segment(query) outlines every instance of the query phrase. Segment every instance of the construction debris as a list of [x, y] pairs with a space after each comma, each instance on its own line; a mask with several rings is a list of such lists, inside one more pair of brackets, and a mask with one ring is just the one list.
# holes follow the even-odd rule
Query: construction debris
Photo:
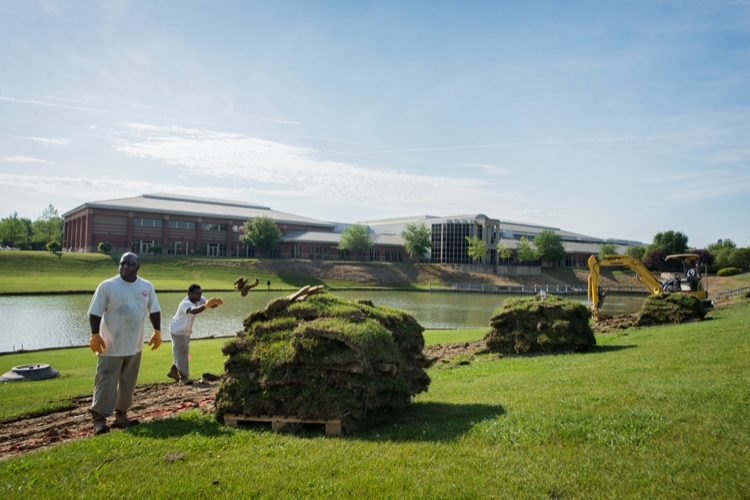
[[637, 326], [653, 325], [667, 323], [677, 324], [691, 320], [701, 320], [706, 316], [706, 311], [702, 305], [700, 300], [693, 296], [687, 294], [677, 293], [661, 293], [647, 297], [638, 315], [636, 322]]
[[581, 351], [593, 348], [597, 343], [589, 323], [590, 313], [586, 306], [577, 301], [573, 301], [550, 295], [544, 300], [538, 295], [533, 297], [509, 299], [496, 311], [491, 319], [492, 330], [484, 336], [488, 351], [509, 354], [522, 354], [540, 352]]
[[251, 285], [245, 277], [238, 277], [234, 282], [234, 286], [235, 290], [240, 292], [241, 296], [245, 297], [250, 290], [255, 287], [259, 285], [259, 279], [255, 277], [255, 280]]
[[245, 329], [223, 347], [223, 352], [230, 357], [225, 363], [225, 376], [217, 393], [215, 406], [217, 419], [222, 422], [224, 415], [277, 415], [307, 420], [327, 420], [340, 419], [344, 429], [350, 431], [368, 419], [409, 405], [413, 396], [427, 390], [430, 380], [424, 369], [430, 361], [421, 353], [424, 346], [423, 329], [411, 315], [402, 311], [374, 305], [369, 300], [351, 301], [328, 294], [319, 287], [306, 287], [291, 295], [271, 301], [264, 309], [252, 313], [244, 321]]

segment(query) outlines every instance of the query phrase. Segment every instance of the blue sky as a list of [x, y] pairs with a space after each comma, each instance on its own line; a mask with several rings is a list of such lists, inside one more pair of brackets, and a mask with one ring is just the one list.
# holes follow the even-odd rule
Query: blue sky
[[15, 211], [34, 220], [50, 202], [62, 213], [84, 202], [162, 192], [241, 200], [323, 220], [343, 222], [425, 214], [445, 216], [478, 213], [505, 220], [535, 223], [595, 236], [651, 241], [656, 231], [681, 230], [697, 248], [724, 237], [750, 247], [750, 1], [513, 2], [440, 2], [403, 0], [390, 2], [143, 2], [7, 1], [0, 3], [0, 217]]

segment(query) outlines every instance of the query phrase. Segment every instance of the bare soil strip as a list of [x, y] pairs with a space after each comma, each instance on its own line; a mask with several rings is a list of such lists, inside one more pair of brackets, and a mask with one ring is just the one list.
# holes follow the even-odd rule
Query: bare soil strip
[[[67, 408], [38, 417], [20, 416], [0, 421], [0, 460], [24, 454], [60, 443], [89, 437], [93, 435], [92, 423], [88, 411], [91, 405], [92, 396], [73, 398]], [[129, 418], [137, 418], [143, 423], [169, 418], [173, 415], [189, 409], [202, 408], [208, 412], [213, 412], [213, 399], [219, 382], [196, 381], [193, 385], [180, 385], [176, 383], [160, 383], [137, 386], [134, 398], [134, 403], [128, 413]]]

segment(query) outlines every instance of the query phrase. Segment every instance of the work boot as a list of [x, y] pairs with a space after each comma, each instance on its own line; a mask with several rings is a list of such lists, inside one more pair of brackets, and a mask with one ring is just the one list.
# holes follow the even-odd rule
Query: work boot
[[180, 375], [180, 379], [179, 381], [180, 385], [191, 385], [195, 382], [194, 381], [185, 376], [184, 377], [181, 373]]
[[89, 414], [90, 412], [92, 418], [93, 424], [94, 435], [103, 434], [109, 432], [110, 428], [106, 423], [106, 418], [97, 412], [92, 409], [89, 409]]
[[111, 427], [107, 426], [106, 421], [98, 421], [93, 424], [94, 435], [104, 434], [109, 432], [110, 428]]
[[177, 382], [179, 382], [180, 378], [179, 373], [177, 366], [173, 364], [167, 376], [173, 379]]
[[136, 419], [132, 419], [128, 418], [125, 412], [121, 412], [117, 410], [115, 412], [115, 417], [114, 421], [111, 425], [112, 428], [127, 428], [137, 425], [141, 422]]

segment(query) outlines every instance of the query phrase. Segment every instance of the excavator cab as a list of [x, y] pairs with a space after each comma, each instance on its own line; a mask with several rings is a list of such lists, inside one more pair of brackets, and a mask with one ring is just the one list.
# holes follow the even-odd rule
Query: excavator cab
[[702, 281], [703, 277], [701, 273], [700, 264], [697, 254], [676, 254], [665, 257], [667, 261], [680, 261], [682, 265], [682, 273], [673, 277], [662, 283], [663, 290], [671, 292], [695, 292], [706, 291]]

